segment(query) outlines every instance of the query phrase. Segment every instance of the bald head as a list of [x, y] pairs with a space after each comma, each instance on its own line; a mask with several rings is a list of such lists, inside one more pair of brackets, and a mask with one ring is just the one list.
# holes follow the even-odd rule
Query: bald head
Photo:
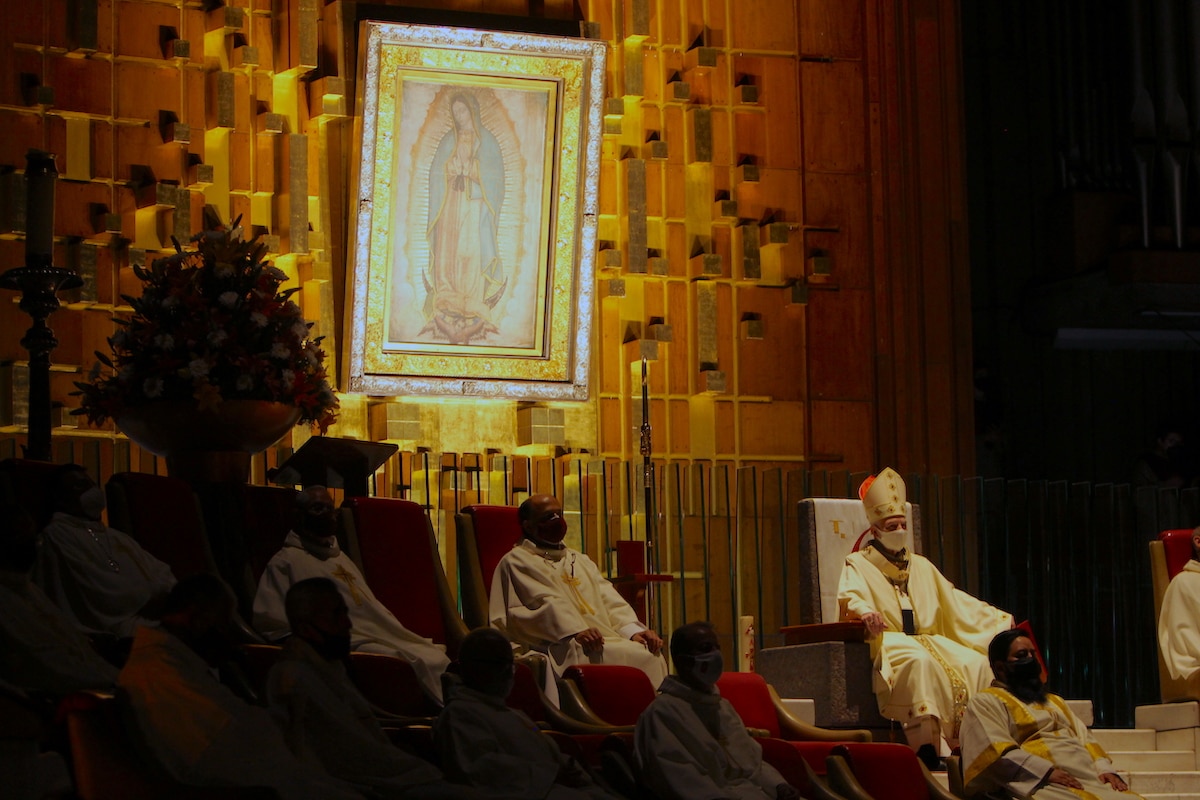
[[341, 595], [335, 583], [328, 578], [318, 577], [303, 580], [294, 584], [288, 589], [285, 599], [285, 612], [290, 629], [295, 633], [304, 625], [310, 623], [326, 609], [335, 605], [341, 600]]
[[493, 628], [479, 628], [470, 632], [464, 639], [460, 647], [458, 657], [463, 682], [468, 688], [498, 697], [506, 697], [511, 690], [514, 671], [512, 647], [508, 639], [499, 631]]

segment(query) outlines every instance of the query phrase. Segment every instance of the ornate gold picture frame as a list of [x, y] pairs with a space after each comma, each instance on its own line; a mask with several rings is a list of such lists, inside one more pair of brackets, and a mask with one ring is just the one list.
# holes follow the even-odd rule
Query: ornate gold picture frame
[[587, 399], [605, 58], [605, 43], [590, 40], [364, 21], [360, 35], [357, 111], [359, 152], [349, 285], [347, 391], [366, 394], [483, 396], [533, 400]]

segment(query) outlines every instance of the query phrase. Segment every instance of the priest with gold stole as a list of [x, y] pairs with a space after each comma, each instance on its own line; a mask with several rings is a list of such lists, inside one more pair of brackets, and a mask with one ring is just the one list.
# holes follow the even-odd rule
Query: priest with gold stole
[[929, 560], [906, 549], [906, 487], [900, 475], [888, 467], [876, 476], [865, 481], [859, 489], [873, 537], [864, 548], [847, 556], [839, 584], [838, 599], [844, 620], [861, 620], [866, 627], [875, 667], [874, 686], [881, 715], [902, 723], [909, 744], [930, 764], [958, 745], [960, 724], [969, 697], [987, 687], [992, 679], [985, 651], [994, 634], [1013, 627], [1012, 616], [956, 588]]
[[491, 588], [489, 616], [492, 625], [505, 633], [513, 641], [546, 654], [556, 675], [572, 664], [601, 663], [630, 665], [644, 671], [656, 689], [667, 673], [660, 637], [637, 619], [636, 613], [603, 576], [594, 562], [586, 555], [564, 545], [566, 525], [558, 499], [547, 495], [535, 495], [523, 503], [518, 512], [525, 537], [506, 554], [497, 565]]

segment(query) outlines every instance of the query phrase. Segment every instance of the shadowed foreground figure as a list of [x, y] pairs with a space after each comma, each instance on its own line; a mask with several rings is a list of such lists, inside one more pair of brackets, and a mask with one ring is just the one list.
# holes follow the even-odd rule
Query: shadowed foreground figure
[[1040, 800], [1094, 800], [1138, 798], [1116, 773], [1108, 757], [1082, 721], [1070, 709], [1062, 698], [1046, 691], [1032, 641], [1017, 629], [996, 635], [988, 649], [995, 682], [970, 700], [962, 725], [962, 755], [967, 785], [974, 791], [1004, 790], [1019, 797]]
[[369, 788], [372, 796], [418, 800], [468, 800], [479, 796], [467, 788], [446, 783], [439, 769], [415, 755], [392, 745], [373, 714], [373, 709], [350, 680], [344, 663], [350, 652], [350, 621], [347, 606], [333, 580], [312, 577], [293, 585], [286, 595], [286, 614], [293, 633], [268, 677], [268, 697], [272, 712], [283, 725], [288, 746], [297, 757], [307, 762], [321, 764], [328, 773], [355, 785]]
[[693, 622], [680, 627], [671, 635], [670, 650], [676, 673], [664, 679], [658, 696], [638, 719], [635, 735], [636, 755], [649, 787], [663, 800], [796, 800], [802, 796], [774, 767], [763, 762], [761, 746], [751, 737], [731, 703], [721, 697], [715, 685], [723, 671], [723, 659], [715, 631], [708, 622]]
[[232, 590], [217, 577], [199, 573], [178, 583], [167, 597], [160, 628], [139, 627], [128, 662], [118, 677], [118, 686], [127, 697], [137, 735], [156, 761], [178, 782], [207, 787], [270, 787], [284, 800], [337, 800], [362, 797], [354, 788], [324, 773], [319, 766], [298, 760], [289, 752], [279, 728], [265, 709], [248, 704], [219, 682], [211, 670], [231, 653], [230, 634], [236, 602]]
[[607, 800], [617, 797], [600, 787], [576, 761], [563, 754], [553, 740], [541, 732], [529, 717], [504, 703], [513, 686], [514, 667], [511, 643], [498, 631], [483, 627], [468, 634], [458, 651], [462, 683], [450, 690], [446, 706], [435, 724], [435, 739], [443, 767], [450, 779], [474, 786], [489, 798], [519, 798], [555, 800]]

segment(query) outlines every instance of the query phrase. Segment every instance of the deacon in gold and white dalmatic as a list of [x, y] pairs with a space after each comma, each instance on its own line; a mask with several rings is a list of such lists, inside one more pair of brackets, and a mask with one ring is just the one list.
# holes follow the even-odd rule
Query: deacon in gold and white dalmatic
[[968, 698], [988, 686], [992, 678], [986, 654], [992, 636], [1013, 626], [1012, 616], [956, 588], [929, 560], [906, 549], [906, 487], [900, 474], [887, 467], [876, 476], [865, 481], [859, 491], [874, 536], [863, 549], [848, 555], [839, 581], [838, 598], [843, 620], [861, 620], [866, 626], [875, 668], [874, 686], [881, 715], [903, 724], [909, 745], [928, 761], [958, 745], [960, 726]]

